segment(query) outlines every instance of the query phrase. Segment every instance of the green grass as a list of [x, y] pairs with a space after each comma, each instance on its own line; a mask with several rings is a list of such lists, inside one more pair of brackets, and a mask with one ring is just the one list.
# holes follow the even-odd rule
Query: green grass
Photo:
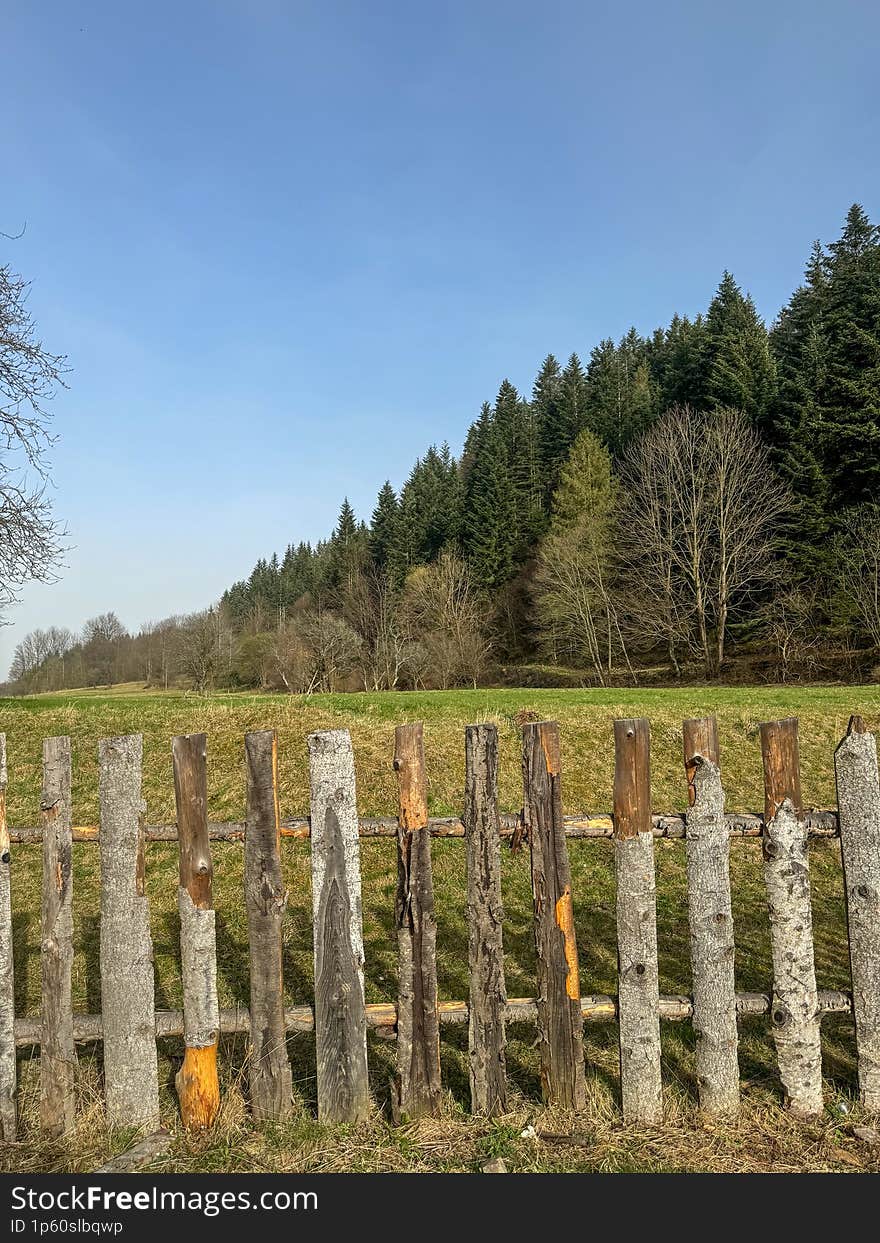
[[[243, 816], [243, 732], [273, 726], [280, 732], [282, 815], [305, 813], [308, 805], [305, 735], [314, 728], [349, 727], [354, 741], [361, 814], [393, 814], [397, 799], [391, 763], [394, 724], [423, 719], [432, 812], [459, 812], [463, 796], [463, 725], [493, 719], [501, 731], [501, 806], [514, 811], [521, 805], [518, 712], [526, 708], [562, 724], [564, 801], [569, 811], [610, 809], [613, 760], [611, 721], [615, 716], [648, 715], [653, 725], [653, 806], [670, 811], [684, 804], [680, 730], [684, 716], [717, 713], [729, 807], [744, 810], [762, 806], [758, 722], [792, 713], [800, 717], [804, 795], [809, 805], [833, 805], [833, 750], [852, 712], [880, 721], [880, 688], [689, 689], [682, 691], [495, 691], [314, 697], [78, 694], [0, 702], [0, 728], [8, 734], [10, 824], [38, 823], [41, 739], [64, 732], [73, 737], [75, 821], [97, 821], [97, 739], [135, 730], [144, 733], [147, 816], [151, 822], [174, 820], [169, 740], [176, 732], [208, 732], [210, 816], [219, 820]], [[857, 1115], [852, 1023], [830, 1018], [823, 1024], [828, 1117], [812, 1127], [798, 1126], [782, 1114], [773, 1048], [765, 1019], [742, 1024], [740, 1058], [747, 1113], [739, 1128], [705, 1128], [696, 1117], [691, 1025], [665, 1023], [662, 1032], [668, 1123], [647, 1139], [624, 1130], [618, 1114], [616, 1028], [612, 1025], [586, 1028], [590, 1107], [584, 1120], [552, 1118], [541, 1111], [533, 1029], [512, 1027], [507, 1058], [513, 1097], [511, 1117], [492, 1124], [469, 1120], [466, 1030], [444, 1028], [442, 1054], [446, 1101], [442, 1120], [399, 1130], [380, 1117], [360, 1131], [330, 1131], [314, 1123], [314, 1041], [308, 1036], [290, 1038], [299, 1112], [288, 1128], [253, 1129], [240, 1092], [247, 1049], [243, 1037], [226, 1041], [222, 1061], [226, 1098], [220, 1127], [199, 1140], [178, 1133], [167, 1169], [474, 1169], [495, 1154], [522, 1169], [870, 1168], [871, 1157], [849, 1137], [848, 1121]], [[583, 993], [616, 991], [612, 844], [589, 839], [569, 843]], [[123, 1142], [101, 1128], [97, 1052], [84, 1050], [82, 1061], [83, 1123], [73, 1145], [46, 1146], [35, 1135], [37, 1062], [21, 1063], [26, 1142], [2, 1157], [9, 1168], [83, 1168]], [[367, 1000], [391, 1000], [396, 994], [396, 947], [393, 913], [396, 872], [393, 840], [362, 842]], [[464, 848], [461, 841], [435, 840], [433, 846], [440, 997], [443, 1001], [468, 997]], [[738, 988], [766, 992], [772, 975], [759, 843], [739, 840], [731, 848]], [[248, 1004], [248, 970], [240, 843], [214, 843], [220, 1005]], [[850, 987], [838, 844], [815, 842], [811, 854], [817, 972], [820, 988]], [[661, 990], [690, 991], [684, 848], [681, 842], [659, 841], [656, 852]], [[147, 845], [147, 878], [155, 951], [157, 1008], [181, 1005], [176, 904], [177, 850], [174, 843]], [[285, 989], [289, 1004], [310, 1002], [313, 990], [309, 843], [285, 839], [281, 855], [290, 897], [285, 926]], [[14, 846], [16, 1014], [39, 1012], [40, 847]], [[75, 1009], [100, 1010], [97, 848], [85, 843], [74, 846]], [[528, 855], [503, 850], [505, 964], [509, 996], [533, 996], [535, 971]], [[371, 1076], [377, 1105], [386, 1108], [395, 1046], [370, 1037]], [[179, 1040], [162, 1042], [163, 1111], [170, 1126], [177, 1125], [172, 1077], [183, 1051]], [[523, 1140], [519, 1133], [529, 1122], [546, 1131], [576, 1133], [577, 1143]]]

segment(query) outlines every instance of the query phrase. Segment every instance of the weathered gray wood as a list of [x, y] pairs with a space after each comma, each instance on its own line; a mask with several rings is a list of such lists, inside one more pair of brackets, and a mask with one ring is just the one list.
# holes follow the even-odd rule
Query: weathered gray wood
[[161, 1129], [146, 1136], [116, 1156], [94, 1171], [95, 1174], [118, 1174], [129, 1173], [140, 1170], [165, 1154], [171, 1145], [173, 1136], [166, 1130]]
[[807, 837], [800, 815], [801, 804], [797, 720], [793, 718], [760, 725], [765, 786], [764, 876], [769, 908], [773, 971], [772, 1030], [787, 1107], [798, 1116], [819, 1115], [823, 1110], [819, 1008], [814, 959]]
[[17, 1138], [17, 1092], [16, 1035], [14, 1013], [14, 968], [12, 923], [10, 838], [7, 824], [6, 801], [8, 776], [5, 733], [0, 733], [0, 1140], [10, 1144]]
[[318, 1112], [319, 1119], [336, 1122], [359, 1122], [370, 1114], [367, 1062], [361, 886], [354, 761], [349, 731], [328, 731], [311, 734], [308, 740], [310, 771], [312, 837], [311, 844], [315, 970], [315, 1012]]
[[738, 1045], [734, 967], [734, 940], [729, 872], [729, 837], [724, 820], [724, 797], [718, 760], [717, 729], [714, 718], [684, 722], [685, 767], [689, 778], [689, 802], [686, 839], [690, 938], [694, 1007], [693, 1024], [696, 1036], [696, 1066], [700, 1107], [706, 1114], [726, 1118], [736, 1117], [739, 1107]]
[[545, 1101], [570, 1109], [581, 1110], [586, 1104], [582, 1016], [580, 1005], [579, 967], [573, 916], [571, 877], [562, 819], [560, 731], [557, 722], [537, 722], [523, 727], [524, 820], [530, 845], [532, 887], [537, 963], [537, 1012], [541, 1084]]
[[835, 751], [835, 763], [848, 927], [860, 1098], [865, 1110], [880, 1114], [880, 780], [875, 735], [866, 731], [861, 717], [853, 717], [846, 736]]
[[55, 1139], [71, 1130], [75, 1123], [75, 1086], [76, 1054], [73, 1030], [72, 987], [73, 942], [72, 902], [71, 775], [71, 750], [69, 737], [46, 738], [43, 743], [43, 783], [41, 805], [43, 832], [43, 874], [41, 960], [41, 1013], [43, 1029], [40, 1064], [41, 1098], [40, 1114], [42, 1132]]
[[439, 1113], [441, 1095], [440, 1044], [437, 999], [436, 930], [429, 835], [427, 831], [427, 795], [422, 724], [400, 725], [395, 730], [394, 768], [398, 778], [399, 802], [397, 850], [398, 878], [395, 913], [398, 941], [397, 1117], [413, 1119]]
[[288, 896], [281, 869], [277, 772], [277, 738], [274, 730], [249, 732], [245, 738], [247, 769], [247, 809], [244, 868], [244, 883], [249, 932], [250, 966], [250, 1008], [252, 1045], [250, 1063], [250, 1090], [253, 1115], [258, 1120], [274, 1120], [286, 1118], [291, 1110], [292, 1078], [287, 1050], [284, 1017], [282, 956], [283, 920]]
[[103, 1024], [106, 1113], [108, 1124], [154, 1131], [159, 1121], [158, 1067], [155, 1035], [153, 950], [150, 932], [148, 901], [144, 892], [144, 852], [141, 828], [144, 806], [141, 795], [142, 735], [103, 739], [99, 744], [100, 853], [101, 881], [100, 969]]
[[624, 1119], [646, 1125], [660, 1124], [663, 1114], [660, 1056], [659, 1003], [655, 873], [650, 804], [650, 726], [646, 719], [614, 721], [615, 759], [614, 800], [619, 1032], [622, 1102]]
[[502, 890], [497, 793], [498, 733], [496, 725], [469, 725], [465, 731], [465, 802], [463, 820], [466, 832], [468, 941], [469, 949], [469, 1065], [472, 1113], [493, 1117], [507, 1110], [506, 1056], [506, 1016], [507, 999], [504, 971]]

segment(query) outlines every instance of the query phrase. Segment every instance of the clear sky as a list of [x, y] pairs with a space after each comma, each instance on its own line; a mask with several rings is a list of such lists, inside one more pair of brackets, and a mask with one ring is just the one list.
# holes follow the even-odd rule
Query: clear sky
[[853, 200], [880, 216], [878, 50], [880, 8], [874, 3], [742, 0], [738, 4], [484, 0], [451, 3], [223, 0], [144, 4], [5, 0], [1, 20], [2, 183], [0, 230], [25, 236], [0, 243], [0, 257], [34, 282], [29, 305], [46, 345], [70, 356], [70, 387], [54, 402], [56, 504], [75, 544], [59, 584], [29, 588], [0, 635], [0, 677], [24, 631], [54, 623], [77, 629], [89, 615], [114, 607], [127, 625], [207, 605], [262, 554], [329, 533], [344, 493], [367, 519], [384, 478], [398, 486], [427, 444], [445, 439], [458, 452], [466, 427], [505, 376], [527, 391], [544, 355], [588, 354], [599, 339], [703, 309], [727, 266], [770, 320], [798, 282], [813, 238], [832, 240]]

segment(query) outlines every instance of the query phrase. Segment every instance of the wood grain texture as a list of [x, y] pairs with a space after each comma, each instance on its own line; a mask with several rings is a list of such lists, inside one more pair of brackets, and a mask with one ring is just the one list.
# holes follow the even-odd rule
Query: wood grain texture
[[537, 722], [523, 727], [524, 822], [529, 838], [537, 967], [537, 1014], [542, 1092], [546, 1102], [577, 1110], [584, 1108], [586, 1099], [582, 1020], [577, 950], [572, 909], [571, 876], [562, 819], [560, 742], [557, 722]]
[[6, 733], [0, 733], [0, 1140], [11, 1144], [17, 1139], [17, 1085], [14, 972], [14, 959], [12, 925], [11, 860], [10, 839], [7, 822], [6, 803], [8, 776], [6, 742]]
[[251, 1107], [257, 1121], [282, 1120], [290, 1114], [292, 1099], [292, 1076], [286, 1045], [282, 959], [283, 921], [288, 897], [281, 872], [277, 761], [277, 738], [274, 730], [249, 732], [245, 737], [247, 780], [247, 804], [244, 869], [245, 902], [249, 928], [251, 1049], [249, 1068]]
[[318, 1110], [319, 1119], [334, 1122], [356, 1122], [366, 1119], [370, 1112], [367, 1065], [361, 887], [354, 762], [349, 731], [326, 731], [309, 735], [312, 840], [311, 844], [315, 967], [315, 1016]]
[[650, 728], [647, 719], [626, 719], [614, 721], [615, 760], [614, 801], [619, 1037], [622, 1104], [625, 1120], [653, 1126], [662, 1122], [663, 1108], [660, 1063], [659, 999], [655, 875], [650, 796]]
[[504, 971], [502, 891], [498, 807], [497, 803], [498, 727], [488, 724], [465, 727], [465, 800], [463, 820], [466, 833], [469, 982], [469, 1070], [472, 1113], [491, 1117], [505, 1112], [507, 1107], [506, 1058], [506, 1017], [507, 999]]
[[394, 908], [398, 942], [397, 1116], [411, 1119], [439, 1113], [441, 1098], [440, 1044], [437, 1002], [436, 929], [429, 835], [427, 831], [427, 792], [422, 725], [417, 723], [396, 727], [393, 765], [398, 779], [399, 799], [397, 850], [398, 881]]

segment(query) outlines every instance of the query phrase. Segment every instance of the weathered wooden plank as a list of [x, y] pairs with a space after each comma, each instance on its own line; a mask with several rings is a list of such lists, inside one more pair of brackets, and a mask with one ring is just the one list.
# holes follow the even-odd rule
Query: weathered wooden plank
[[288, 1116], [291, 1108], [292, 1078], [287, 1050], [284, 1017], [282, 953], [283, 921], [288, 896], [281, 870], [277, 765], [277, 738], [274, 730], [248, 732], [245, 737], [247, 773], [247, 808], [244, 868], [244, 888], [249, 931], [251, 1044], [250, 1091], [253, 1114], [257, 1120], [278, 1120]]
[[43, 741], [43, 783], [41, 803], [43, 830], [43, 862], [41, 956], [41, 1013], [43, 1029], [40, 1064], [41, 1097], [40, 1114], [42, 1132], [55, 1139], [71, 1130], [75, 1123], [75, 1074], [77, 1062], [73, 1030], [72, 986], [73, 942], [72, 902], [71, 778], [71, 749], [69, 737], [53, 737]]
[[99, 744], [100, 857], [101, 879], [100, 969], [103, 1024], [106, 1114], [109, 1125], [154, 1130], [159, 1122], [158, 1065], [155, 1035], [153, 949], [150, 933], [148, 900], [144, 892], [145, 862], [141, 826], [144, 807], [141, 795], [142, 735], [103, 739]]
[[658, 964], [656, 922], [656, 895], [650, 793], [650, 725], [646, 719], [623, 719], [614, 721], [615, 757], [614, 800], [619, 1032], [622, 1103], [625, 1120], [647, 1125], [660, 1124], [663, 1113], [660, 1054]]
[[171, 741], [179, 841], [179, 881], [178, 900], [185, 1027], [185, 1058], [175, 1080], [184, 1126], [201, 1129], [212, 1125], [220, 1107], [220, 1095], [217, 1068], [217, 1047], [219, 1035], [215, 917], [212, 886], [213, 868], [207, 826], [207, 742], [205, 734], [177, 736]]
[[311, 845], [315, 966], [315, 1015], [318, 1111], [319, 1119], [336, 1122], [358, 1122], [368, 1117], [370, 1110], [367, 1063], [361, 887], [354, 762], [349, 731], [327, 731], [311, 734], [308, 740], [310, 771], [312, 841]]
[[875, 736], [867, 731], [861, 717], [851, 718], [847, 734], [834, 753], [849, 941], [860, 1099], [865, 1110], [880, 1114], [880, 780]]
[[577, 1110], [585, 1107], [586, 1097], [578, 959], [572, 907], [571, 875], [562, 821], [560, 740], [557, 722], [540, 722], [523, 726], [524, 821], [529, 837], [537, 965], [537, 1013], [542, 1091], [546, 1102]]
[[465, 731], [465, 802], [463, 820], [466, 832], [469, 969], [469, 1066], [472, 1113], [494, 1117], [507, 1109], [506, 1055], [506, 1014], [507, 1000], [504, 970], [502, 889], [497, 795], [498, 733], [496, 725], [469, 725]]
[[696, 1067], [700, 1107], [706, 1114], [726, 1118], [736, 1117], [739, 1107], [738, 1043], [734, 965], [734, 939], [729, 872], [729, 837], [724, 820], [724, 794], [721, 781], [716, 719], [711, 718], [684, 721], [683, 733], [689, 804], [686, 841], [690, 938], [694, 1007], [693, 1024], [696, 1036]]
[[440, 1043], [437, 1001], [436, 934], [429, 834], [427, 830], [427, 791], [422, 724], [399, 725], [395, 732], [394, 768], [398, 778], [399, 806], [397, 849], [398, 879], [395, 908], [398, 944], [397, 1115], [411, 1119], [439, 1113], [441, 1097]]
[[768, 899], [773, 969], [772, 1031], [788, 1109], [801, 1116], [816, 1116], [823, 1110], [819, 1008], [814, 959], [807, 837], [802, 821], [797, 719], [763, 723], [760, 727], [765, 789], [764, 876]]
[[0, 1140], [10, 1144], [17, 1139], [17, 1085], [14, 974], [12, 919], [10, 838], [7, 824], [6, 803], [8, 776], [5, 733], [0, 732]]

